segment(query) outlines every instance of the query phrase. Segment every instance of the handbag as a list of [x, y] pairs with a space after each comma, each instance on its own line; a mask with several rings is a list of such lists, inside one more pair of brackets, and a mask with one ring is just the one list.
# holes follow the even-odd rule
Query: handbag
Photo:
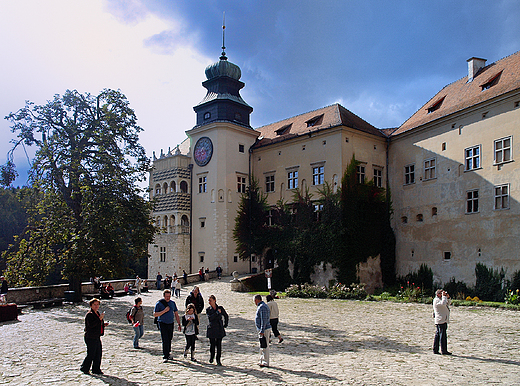
[[260, 348], [267, 348], [267, 340], [265, 336], [263, 336], [259, 338], [260, 346]]

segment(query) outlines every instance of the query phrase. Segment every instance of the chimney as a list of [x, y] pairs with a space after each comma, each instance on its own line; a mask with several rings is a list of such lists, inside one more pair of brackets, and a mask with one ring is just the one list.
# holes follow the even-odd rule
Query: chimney
[[467, 81], [468, 83], [472, 81], [478, 72], [481, 68], [485, 67], [486, 59], [474, 57], [471, 58], [467, 60], [468, 64], [468, 79]]

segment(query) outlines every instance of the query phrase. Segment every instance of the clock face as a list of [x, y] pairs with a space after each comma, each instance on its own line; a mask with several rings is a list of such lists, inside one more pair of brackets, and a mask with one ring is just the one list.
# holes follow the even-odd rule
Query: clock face
[[194, 149], [194, 159], [198, 166], [204, 166], [208, 164], [211, 159], [213, 151], [213, 145], [211, 139], [207, 137], [201, 137], [197, 142]]

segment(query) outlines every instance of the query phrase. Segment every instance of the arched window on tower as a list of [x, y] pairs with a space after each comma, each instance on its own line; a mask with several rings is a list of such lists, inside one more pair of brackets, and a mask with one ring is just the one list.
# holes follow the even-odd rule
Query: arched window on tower
[[170, 216], [169, 225], [169, 233], [176, 233], [175, 230], [175, 216], [173, 215]]
[[163, 218], [163, 227], [162, 232], [164, 233], [168, 233], [168, 216], [165, 215]]
[[189, 233], [190, 231], [190, 226], [188, 216], [184, 215], [181, 218], [181, 232], [184, 233]]
[[181, 181], [180, 185], [180, 189], [182, 193], [188, 193], [188, 186], [187, 182], [183, 180], [184, 181]]
[[167, 194], [168, 192], [168, 184], [165, 182], [163, 185], [163, 190], [164, 194]]
[[160, 195], [161, 193], [161, 188], [160, 184], [156, 184], [155, 189], [155, 195]]
[[172, 181], [170, 185], [170, 191], [171, 193], [175, 193], [176, 191], [176, 185], [175, 181]]

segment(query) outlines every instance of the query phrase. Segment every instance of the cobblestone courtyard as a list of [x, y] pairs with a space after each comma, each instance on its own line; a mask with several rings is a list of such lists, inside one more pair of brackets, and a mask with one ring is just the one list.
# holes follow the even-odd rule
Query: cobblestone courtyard
[[[102, 301], [101, 307], [110, 323], [103, 340], [102, 376], [84, 375], [78, 370], [86, 352], [83, 340], [83, 318], [88, 309], [87, 303], [44, 310], [30, 310], [19, 317], [20, 321], [0, 324], [0, 340], [2, 344], [2, 358], [0, 362], [0, 384], [21, 385], [193, 385], [201, 384], [250, 385], [277, 385], [281, 384], [318, 385], [350, 384], [355, 385], [484, 385], [495, 384], [520, 385], [520, 312], [480, 308], [452, 308], [448, 342], [452, 357], [433, 355], [431, 348], [434, 332], [431, 305], [308, 299], [278, 299], [281, 316], [280, 329], [285, 342], [271, 345], [271, 368], [258, 368], [258, 345], [253, 322], [255, 307], [251, 294], [234, 293], [229, 290], [229, 278], [199, 285], [206, 302], [209, 294], [215, 294], [218, 304], [224, 306], [231, 318], [223, 344], [223, 367], [208, 364], [209, 344], [205, 337], [206, 315], [201, 316], [201, 339], [197, 341], [196, 362], [183, 359], [184, 336], [176, 331], [173, 342], [174, 361], [162, 363], [160, 335], [153, 323], [152, 313], [154, 304], [162, 296], [158, 290], [143, 294], [145, 313], [145, 334], [141, 341], [142, 350], [132, 349], [133, 330], [125, 319], [125, 314], [134, 299], [130, 296]], [[187, 293], [193, 286], [186, 286], [177, 304], [182, 313]]]

